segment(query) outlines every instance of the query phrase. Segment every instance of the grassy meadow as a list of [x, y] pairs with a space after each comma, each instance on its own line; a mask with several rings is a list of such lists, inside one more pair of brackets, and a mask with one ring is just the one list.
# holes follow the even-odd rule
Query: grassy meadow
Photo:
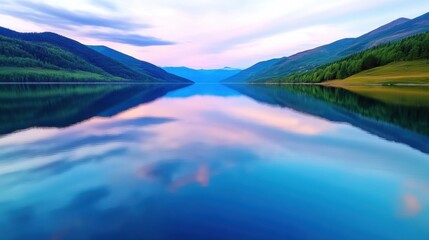
[[369, 85], [373, 84], [382, 85], [409, 84], [429, 84], [429, 60], [421, 60], [417, 61], [396, 62], [383, 66], [364, 71], [360, 73], [354, 75], [343, 80], [337, 80], [329, 81], [324, 84], [329, 85]]

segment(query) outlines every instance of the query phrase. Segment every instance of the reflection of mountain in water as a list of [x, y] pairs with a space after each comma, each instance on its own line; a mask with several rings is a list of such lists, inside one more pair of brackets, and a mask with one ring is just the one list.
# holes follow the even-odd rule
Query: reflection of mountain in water
[[19, 130], [35, 127], [66, 127], [96, 116], [102, 116], [109, 117], [140, 104], [149, 102], [162, 96], [173, 90], [181, 88], [188, 85], [164, 84], [148, 84], [146, 85], [0, 85], [0, 135], [7, 134]]
[[308, 86], [284, 85], [280, 86], [268, 85], [259, 85], [236, 84], [227, 86], [260, 102], [278, 106], [285, 107], [316, 116], [335, 122], [346, 122], [361, 129], [390, 141], [402, 143], [426, 153], [429, 153], [429, 111], [428, 107], [424, 106], [400, 106], [383, 102], [347, 91], [343, 89], [318, 86]]

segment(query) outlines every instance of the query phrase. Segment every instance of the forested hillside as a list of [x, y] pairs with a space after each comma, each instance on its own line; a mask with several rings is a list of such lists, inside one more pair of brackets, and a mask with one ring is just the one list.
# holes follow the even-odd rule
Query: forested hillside
[[[5, 28], [0, 27], [0, 81], [26, 82], [37, 81], [35, 82], [43, 81], [47, 82], [58, 81], [131, 81], [154, 83], [166, 82], [187, 83], [192, 83], [186, 79], [168, 73], [156, 66], [152, 64], [133, 59], [140, 64], [138, 68], [128, 62], [124, 62], [98, 52], [76, 41], [57, 34], [48, 32], [42, 33], [21, 33]], [[117, 52], [119, 55], [127, 56], [124, 54]]]
[[429, 59], [429, 32], [417, 35], [394, 43], [390, 43], [372, 48], [367, 50], [350, 56], [346, 58], [320, 67], [314, 70], [305, 72], [292, 74], [290, 76], [274, 78], [267, 81], [271, 82], [296, 82], [317, 83], [329, 80], [339, 79], [343, 79], [363, 71], [377, 67], [386, 65], [393, 62], [400, 61], [409, 61], [423, 59]]
[[38, 68], [43, 68], [57, 70], [63, 69], [68, 70], [78, 70], [92, 72], [102, 74], [107, 74], [103, 71], [71, 53], [53, 45], [46, 43], [32, 43], [32, 42], [15, 39], [0, 36], [0, 66]]
[[51, 44], [39, 42], [32, 42], [0, 36], [0, 81], [27, 82], [35, 81], [33, 82], [66, 81], [120, 81], [124, 79], [116, 77], [109, 74], [70, 52]]
[[282, 78], [294, 73], [309, 71], [326, 64], [342, 59], [351, 55], [368, 49], [377, 46], [390, 42], [396, 42], [411, 36], [429, 31], [429, 13], [427, 13], [413, 19], [400, 18], [382, 26], [356, 38], [347, 38], [336, 41], [329, 44], [300, 52], [290, 56], [258, 63], [251, 67], [246, 69], [224, 81], [225, 82], [262, 82], [271, 81], [275, 78]]
[[133, 71], [127, 67], [114, 60], [107, 57], [95, 51], [76, 41], [57, 34], [48, 32], [44, 33], [21, 33], [13, 31], [9, 29], [3, 28], [0, 27], [0, 35], [12, 38], [31, 42], [42, 43], [48, 43], [56, 46], [71, 53], [100, 68], [105, 72], [110, 74], [114, 76], [126, 79], [141, 80], [154, 80], [153, 78], [139, 74]]

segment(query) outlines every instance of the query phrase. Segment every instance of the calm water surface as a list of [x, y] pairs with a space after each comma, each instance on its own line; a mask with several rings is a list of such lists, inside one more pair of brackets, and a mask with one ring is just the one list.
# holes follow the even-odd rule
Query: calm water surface
[[401, 99], [394, 94], [358, 94], [345, 90], [317, 87], [233, 86], [211, 85], [176, 86], [170, 85], [148, 86], [69, 85], [65, 86], [42, 85], [2, 85], [0, 91], [0, 239], [188, 239], [428, 239], [429, 233], [429, 95], [423, 94]]

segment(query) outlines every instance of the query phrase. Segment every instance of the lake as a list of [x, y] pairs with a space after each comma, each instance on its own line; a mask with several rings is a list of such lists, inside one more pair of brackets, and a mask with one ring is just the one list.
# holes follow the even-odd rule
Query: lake
[[316, 86], [224, 85], [209, 84], [181, 85], [0, 85], [0, 239], [188, 239], [370, 239], [427, 240], [429, 235], [429, 89], [414, 87], [352, 87], [345, 89]]

